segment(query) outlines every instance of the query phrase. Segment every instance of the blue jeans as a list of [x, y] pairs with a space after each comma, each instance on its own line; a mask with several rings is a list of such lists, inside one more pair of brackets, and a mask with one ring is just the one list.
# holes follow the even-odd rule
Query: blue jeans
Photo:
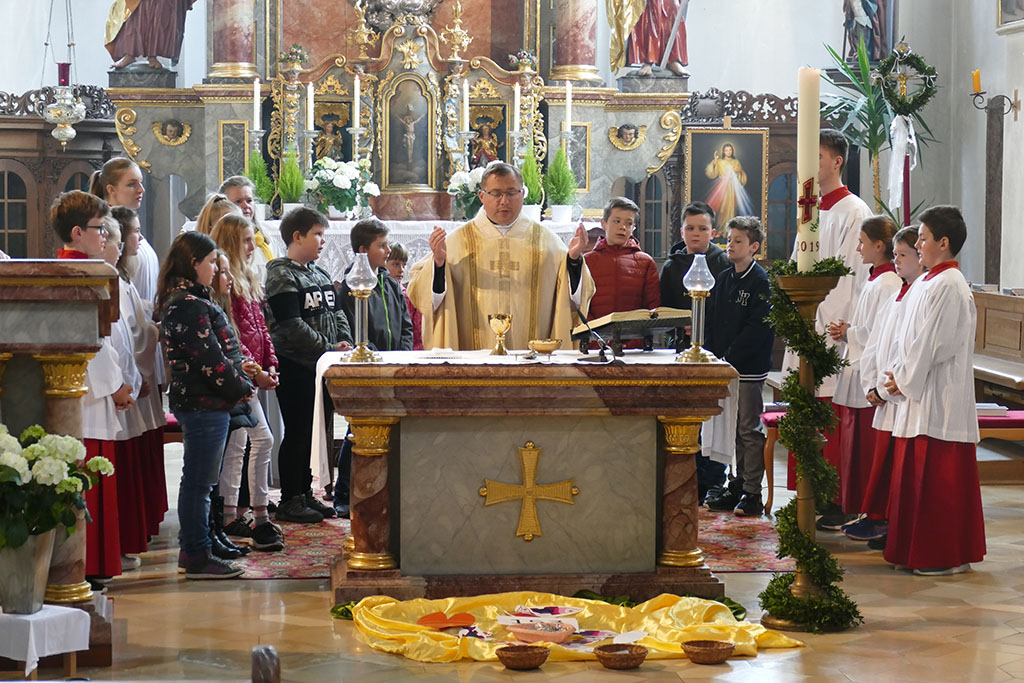
[[180, 525], [179, 542], [181, 549], [190, 554], [199, 554], [207, 551], [211, 544], [209, 537], [210, 496], [213, 486], [218, 483], [229, 427], [229, 413], [225, 411], [206, 411], [184, 412], [174, 413], [183, 431], [184, 460], [178, 500], [178, 513]]

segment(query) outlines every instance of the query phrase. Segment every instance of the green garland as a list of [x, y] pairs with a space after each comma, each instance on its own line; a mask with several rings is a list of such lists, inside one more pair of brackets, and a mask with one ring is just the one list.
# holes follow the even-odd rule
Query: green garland
[[[862, 622], [862, 618], [856, 605], [837, 584], [845, 572], [827, 550], [799, 530], [797, 522], [797, 500], [793, 499], [775, 514], [779, 538], [778, 557], [793, 557], [822, 593], [816, 597], [798, 598], [789, 591], [795, 577], [791, 574], [776, 574], [759, 597], [761, 609], [775, 617], [801, 624], [813, 632], [844, 630]], [[781, 393], [788, 406], [786, 414], [779, 422], [779, 440], [795, 455], [798, 476], [813, 483], [818, 507], [822, 507], [836, 496], [839, 486], [837, 471], [822, 458], [823, 432], [831, 430], [836, 424], [835, 413], [829, 404], [816, 400], [814, 392], [800, 386], [797, 372], [793, 371], [784, 380]], [[772, 310], [768, 319], [778, 336], [813, 367], [816, 389], [825, 377], [836, 374], [847, 364], [833, 347], [827, 345], [824, 336], [815, 332], [812, 324], [800, 317], [796, 307], [777, 282], [778, 276], [845, 276], [852, 272], [840, 258], [829, 258], [817, 262], [810, 272], [798, 273], [794, 261], [777, 261], [770, 269]]]
[[[888, 102], [894, 113], [898, 115], [911, 116], [920, 111], [937, 93], [937, 71], [919, 55], [911, 51], [907, 44], [901, 43], [884, 59], [879, 63], [876, 70], [884, 99]], [[900, 94], [899, 79], [893, 76], [894, 69], [904, 66], [914, 70], [922, 82], [921, 88], [911, 96]]]

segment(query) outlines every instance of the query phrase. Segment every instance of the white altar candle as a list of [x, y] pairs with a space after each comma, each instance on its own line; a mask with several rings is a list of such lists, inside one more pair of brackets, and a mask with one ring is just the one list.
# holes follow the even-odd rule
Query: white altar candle
[[571, 81], [567, 80], [566, 83], [565, 112], [565, 130], [571, 130], [572, 118], [572, 85]]
[[520, 128], [520, 117], [521, 95], [521, 89], [520, 85], [517, 81], [514, 85], [513, 118], [513, 132], [519, 132]]
[[470, 117], [469, 94], [469, 87], [468, 78], [464, 78], [462, 82], [462, 130], [466, 132], [470, 131]]
[[798, 131], [797, 170], [798, 180], [797, 193], [798, 197], [797, 234], [797, 264], [799, 273], [809, 271], [820, 258], [819, 234], [814, 226], [818, 217], [818, 186], [820, 118], [820, 70], [802, 67], [798, 72]]
[[258, 77], [254, 80], [253, 89], [252, 116], [252, 130], [261, 130], [261, 123], [260, 108], [261, 103], [260, 80]]
[[312, 130], [314, 127], [314, 86], [312, 82], [307, 84], [306, 113], [306, 130]]
[[352, 126], [357, 128], [361, 126], [361, 120], [360, 116], [361, 112], [361, 82], [358, 74], [354, 76], [354, 98], [353, 103]]

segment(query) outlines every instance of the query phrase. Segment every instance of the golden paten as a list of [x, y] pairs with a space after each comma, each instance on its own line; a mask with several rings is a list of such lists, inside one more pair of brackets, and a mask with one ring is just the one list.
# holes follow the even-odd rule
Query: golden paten
[[525, 541], [532, 541], [534, 537], [542, 535], [536, 504], [536, 500], [549, 500], [563, 503], [574, 504], [573, 496], [578, 495], [579, 491], [571, 479], [549, 484], [536, 484], [536, 473], [541, 449], [536, 448], [535, 443], [528, 440], [523, 447], [517, 449], [520, 454], [523, 484], [511, 484], [485, 479], [484, 486], [479, 489], [479, 495], [485, 498], [485, 506], [518, 500], [522, 502], [516, 536], [522, 536]]

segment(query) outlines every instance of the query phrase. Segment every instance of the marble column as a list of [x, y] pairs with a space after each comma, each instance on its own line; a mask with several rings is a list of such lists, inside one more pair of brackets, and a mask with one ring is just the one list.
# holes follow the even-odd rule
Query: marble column
[[[45, 428], [48, 433], [82, 437], [82, 415], [81, 398], [87, 390], [84, 384], [87, 363], [93, 354], [80, 353], [76, 354], [34, 354], [33, 357], [42, 365], [46, 405]], [[80, 511], [74, 532], [69, 537], [60, 528], [56, 537], [47, 581], [46, 602], [68, 603], [83, 602], [92, 599], [92, 592], [85, 578], [86, 534], [84, 513]]]
[[559, 0], [554, 7], [554, 23], [556, 34], [555, 52], [550, 76], [550, 80], [568, 80], [602, 83], [599, 71], [596, 66], [596, 44], [598, 0]]
[[354, 437], [350, 486], [350, 516], [354, 548], [347, 556], [348, 569], [369, 570], [383, 570], [396, 568], [397, 564], [390, 552], [391, 533], [390, 520], [390, 497], [388, 477], [388, 458], [392, 427], [399, 422], [397, 418], [352, 418], [349, 422]]
[[211, 4], [212, 14], [208, 37], [213, 49], [213, 63], [208, 74], [208, 79], [227, 79], [251, 82], [257, 75], [255, 64], [255, 23], [254, 4], [252, 0], [218, 0]]
[[95, 354], [87, 353], [71, 353], [69, 354], [33, 354], [43, 371], [46, 406], [44, 427], [48, 433], [71, 436], [82, 438], [82, 414], [81, 397], [88, 391], [84, 385], [87, 362]]
[[657, 564], [675, 567], [699, 567], [705, 562], [697, 544], [698, 532], [698, 490], [695, 454], [700, 451], [699, 435], [704, 417], [686, 417], [676, 418], [658, 417], [664, 429], [665, 445], [662, 494], [661, 547]]

